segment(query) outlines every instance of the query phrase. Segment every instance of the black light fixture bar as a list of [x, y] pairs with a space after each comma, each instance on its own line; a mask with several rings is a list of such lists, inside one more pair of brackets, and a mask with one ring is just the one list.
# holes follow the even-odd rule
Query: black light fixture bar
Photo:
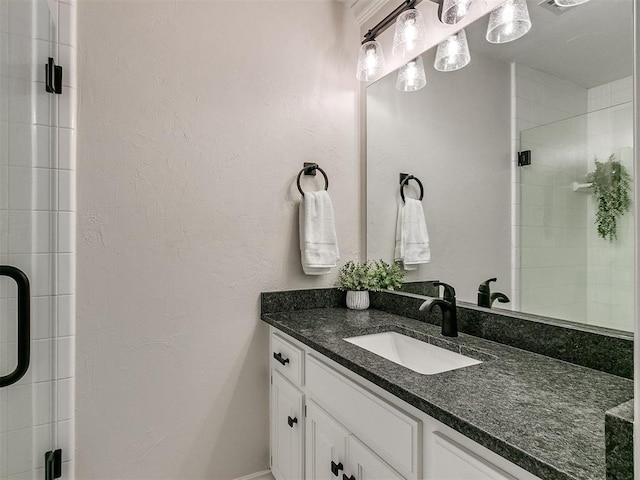
[[393, 24], [398, 16], [405, 11], [413, 8], [422, 0], [406, 0], [394, 10], [365, 34], [362, 44], [374, 40], [377, 36], [388, 28], [392, 24]]

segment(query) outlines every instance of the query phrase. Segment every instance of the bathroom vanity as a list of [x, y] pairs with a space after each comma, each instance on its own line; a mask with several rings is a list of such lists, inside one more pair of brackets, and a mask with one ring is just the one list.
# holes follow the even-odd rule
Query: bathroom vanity
[[[263, 294], [262, 319], [270, 325], [271, 440], [271, 469], [276, 480], [315, 479], [367, 480], [374, 479], [605, 479], [605, 412], [633, 398], [633, 381], [470, 335], [453, 338], [442, 337], [438, 325], [375, 309], [360, 312], [339, 308], [313, 308], [321, 305], [307, 294], [294, 293], [286, 311], [278, 306]], [[471, 365], [430, 375], [419, 373], [344, 339], [383, 332], [395, 332], [474, 360]]]

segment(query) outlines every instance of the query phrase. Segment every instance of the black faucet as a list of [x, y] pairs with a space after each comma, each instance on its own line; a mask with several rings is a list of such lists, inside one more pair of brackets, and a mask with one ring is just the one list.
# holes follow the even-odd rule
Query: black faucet
[[458, 336], [457, 319], [457, 309], [456, 304], [455, 289], [451, 286], [445, 283], [436, 281], [432, 283], [436, 287], [442, 286], [444, 290], [443, 298], [430, 298], [423, 303], [418, 310], [430, 312], [436, 304], [440, 307], [442, 313], [441, 332], [443, 336], [455, 337]]
[[501, 303], [506, 303], [510, 302], [509, 298], [505, 294], [497, 292], [495, 293], [491, 293], [490, 286], [490, 282], [494, 282], [498, 280], [495, 278], [491, 278], [480, 284], [478, 288], [478, 306], [489, 308], [491, 308], [494, 301], [497, 300]]

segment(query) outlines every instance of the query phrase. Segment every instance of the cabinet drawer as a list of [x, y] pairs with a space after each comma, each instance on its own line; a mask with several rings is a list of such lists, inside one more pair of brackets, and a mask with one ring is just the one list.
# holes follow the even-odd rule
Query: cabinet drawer
[[420, 478], [420, 469], [419, 453], [421, 450], [421, 422], [407, 415], [350, 380], [313, 357], [308, 356], [306, 366], [306, 378], [307, 392], [313, 399], [393, 467], [403, 475], [410, 478]]
[[304, 352], [299, 348], [274, 332], [271, 337], [271, 364], [274, 369], [280, 372], [293, 383], [299, 386], [303, 386], [303, 366]]

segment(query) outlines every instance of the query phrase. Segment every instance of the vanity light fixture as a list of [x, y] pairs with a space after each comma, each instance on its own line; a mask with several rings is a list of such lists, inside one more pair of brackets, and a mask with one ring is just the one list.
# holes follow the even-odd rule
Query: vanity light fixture
[[465, 31], [464, 28], [455, 34], [451, 35], [444, 41], [438, 45], [434, 67], [436, 70], [444, 72], [451, 72], [462, 68], [470, 62], [470, 54]]
[[571, 7], [579, 5], [587, 2], [590, 0], [555, 0], [556, 5], [560, 7]]
[[426, 77], [422, 57], [418, 56], [399, 69], [396, 85], [397, 89], [404, 92], [416, 91], [422, 88], [426, 85]]
[[410, 8], [399, 14], [396, 21], [392, 51], [393, 55], [403, 57], [417, 53], [426, 47], [426, 29], [422, 13], [414, 8]]
[[360, 49], [356, 77], [362, 81], [376, 80], [385, 69], [384, 56], [380, 43], [375, 40], [378, 35], [384, 31], [396, 21], [396, 28], [392, 50], [394, 55], [413, 56], [426, 47], [426, 30], [422, 14], [413, 7], [421, 0], [406, 0], [365, 34]]
[[508, 0], [491, 12], [486, 37], [487, 41], [498, 44], [505, 43], [518, 39], [527, 33], [531, 27], [531, 23], [528, 11], [526, 0]]
[[464, 17], [468, 12], [469, 8], [473, 1], [474, 0], [439, 0], [439, 10], [438, 15], [441, 22], [450, 25], [454, 25], [464, 18]]
[[383, 72], [385, 67], [384, 56], [380, 43], [374, 40], [370, 40], [361, 45], [358, 60], [356, 77], [361, 81], [370, 81], [375, 79]]

